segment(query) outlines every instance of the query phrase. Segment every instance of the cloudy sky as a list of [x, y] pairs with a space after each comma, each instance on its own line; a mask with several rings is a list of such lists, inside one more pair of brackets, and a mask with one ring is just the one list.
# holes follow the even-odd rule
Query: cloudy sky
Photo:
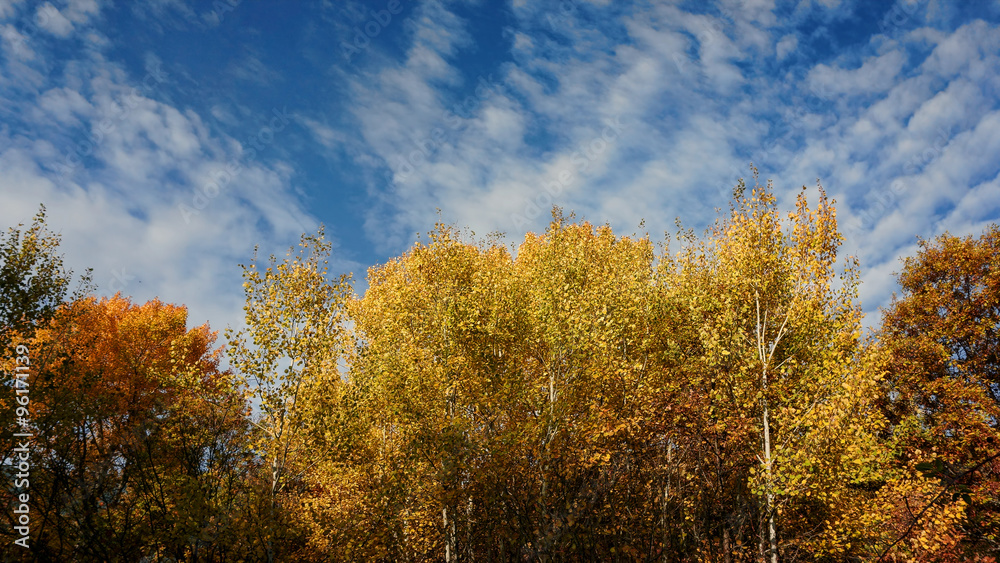
[[0, 227], [27, 221], [44, 202], [73, 268], [93, 267], [100, 292], [189, 304], [194, 325], [209, 319], [217, 329], [239, 322], [242, 297], [237, 263], [249, 260], [254, 245], [277, 254], [322, 223], [336, 244], [334, 270], [364, 275], [366, 268], [400, 253], [439, 219], [482, 233], [502, 230], [511, 242], [544, 228], [553, 203], [624, 234], [646, 229], [658, 240], [679, 218], [699, 232], [727, 205], [733, 186], [753, 161], [788, 210], [801, 187], [822, 184], [836, 201], [847, 253], [857, 254], [863, 269], [862, 306], [872, 313], [890, 297], [900, 256], [914, 253], [917, 236], [976, 233], [1000, 217], [1000, 0], [721, 0], [717, 1], [523, 0], [218, 1], [0, 0]]

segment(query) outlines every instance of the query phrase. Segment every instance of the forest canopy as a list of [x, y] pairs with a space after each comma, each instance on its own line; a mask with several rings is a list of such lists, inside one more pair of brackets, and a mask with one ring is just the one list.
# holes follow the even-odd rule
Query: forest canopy
[[[223, 345], [207, 324], [189, 329], [186, 307], [154, 301], [138, 304], [123, 296], [96, 298], [86, 275], [76, 294], [42, 210], [29, 228], [12, 227], [0, 244], [0, 335], [5, 344], [0, 416], [15, 421], [17, 346], [31, 351], [29, 420], [31, 428], [30, 549], [17, 545], [16, 515], [8, 508], [1, 530], [4, 560], [70, 561], [993, 561], [1000, 548], [1000, 228], [991, 225], [979, 238], [941, 235], [901, 263], [900, 288], [875, 331], [865, 335], [857, 291], [861, 274], [856, 259], [841, 256], [836, 207], [821, 188], [801, 191], [792, 210], [780, 210], [770, 184], [740, 185], [729, 208], [701, 238], [683, 229], [672, 247], [643, 236], [622, 236], [555, 210], [548, 228], [509, 250], [498, 236], [480, 240], [442, 223], [400, 256], [368, 270], [365, 295], [355, 294], [351, 276], [328, 272], [332, 246], [321, 228], [282, 257], [254, 257], [243, 268], [246, 327], [226, 332]], [[5, 506], [17, 506], [15, 425], [7, 424], [0, 436], [7, 482]]]

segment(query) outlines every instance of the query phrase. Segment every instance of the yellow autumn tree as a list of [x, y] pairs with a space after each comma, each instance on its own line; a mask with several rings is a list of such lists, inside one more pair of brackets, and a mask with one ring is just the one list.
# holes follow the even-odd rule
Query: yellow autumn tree
[[[914, 467], [897, 464], [891, 428], [877, 401], [884, 372], [880, 348], [862, 338], [856, 261], [837, 259], [841, 242], [834, 205], [820, 188], [812, 208], [804, 188], [790, 214], [780, 212], [770, 184], [758, 185], [738, 185], [731, 208], [702, 239], [682, 231], [680, 252], [657, 252], [647, 236], [616, 236], [609, 227], [574, 221], [556, 210], [546, 232], [529, 235], [511, 252], [492, 237], [480, 242], [444, 224], [401, 256], [369, 270], [365, 296], [345, 300], [341, 289], [316, 302], [337, 304], [314, 319], [336, 320], [338, 339], [316, 340], [314, 372], [302, 367], [303, 381], [326, 382], [259, 399], [296, 422], [286, 431], [296, 436], [288, 451], [299, 451], [296, 485], [281, 506], [294, 507], [308, 546], [299, 559], [408, 561], [511, 560], [780, 561], [904, 560], [913, 550], [899, 543], [900, 507], [934, 499], [939, 488]], [[948, 544], [933, 526], [951, 527], [961, 515], [960, 502], [935, 504], [908, 537], [936, 546], [923, 553], [940, 553]], [[279, 356], [295, 357], [288, 342], [258, 340]], [[300, 298], [260, 305], [293, 311]], [[276, 460], [272, 430], [267, 455]], [[340, 355], [342, 335], [351, 339]], [[342, 357], [342, 375], [332, 363]]]
[[809, 208], [804, 190], [798, 197], [795, 211], [782, 218], [770, 185], [755, 184], [747, 197], [741, 181], [728, 217], [719, 220], [705, 241], [692, 239], [674, 261], [664, 261], [665, 284], [685, 310], [688, 344], [696, 350], [682, 368], [688, 381], [706, 400], [701, 439], [711, 443], [708, 462], [718, 467], [712, 484], [728, 491], [732, 510], [721, 521], [719, 556], [726, 560], [760, 557], [775, 563], [780, 560], [841, 558], [860, 553], [859, 535], [867, 533], [844, 519], [851, 507], [863, 501], [865, 485], [877, 479], [887, 454], [876, 438], [881, 423], [872, 402], [879, 375], [864, 362], [860, 344], [861, 312], [856, 302], [857, 267], [850, 259], [838, 275], [836, 259], [841, 237], [837, 231], [835, 209], [820, 187], [816, 209]]
[[339, 538], [337, 543], [314, 539], [345, 557], [402, 560], [556, 559], [595, 549], [609, 557], [655, 553], [660, 541], [649, 530], [669, 527], [653, 497], [657, 496], [652, 459], [667, 448], [657, 413], [671, 381], [663, 365], [668, 324], [658, 324], [663, 307], [654, 307], [653, 248], [648, 239], [616, 238], [609, 228], [569, 223], [558, 215], [544, 236], [529, 235], [515, 257], [493, 240], [479, 245], [462, 241], [459, 232], [443, 225], [402, 257], [369, 271], [369, 291], [349, 308], [358, 340], [341, 408], [366, 424], [352, 440], [366, 454], [357, 466], [335, 462], [317, 470], [319, 496], [310, 500], [318, 533]]
[[256, 253], [250, 266], [243, 266], [246, 322], [245, 328], [227, 331], [229, 359], [255, 412], [250, 421], [256, 430], [250, 450], [264, 468], [257, 478], [260, 501], [257, 514], [264, 548], [260, 558], [269, 561], [289, 557], [299, 549], [293, 509], [304, 484], [304, 477], [315, 467], [319, 454], [309, 441], [316, 435], [311, 431], [315, 416], [316, 397], [335, 392], [339, 382], [338, 362], [344, 347], [344, 305], [351, 292], [348, 275], [332, 281], [327, 273], [331, 245], [321, 227], [316, 235], [303, 235], [297, 249], [292, 247], [281, 262], [272, 254], [264, 265], [259, 265]]

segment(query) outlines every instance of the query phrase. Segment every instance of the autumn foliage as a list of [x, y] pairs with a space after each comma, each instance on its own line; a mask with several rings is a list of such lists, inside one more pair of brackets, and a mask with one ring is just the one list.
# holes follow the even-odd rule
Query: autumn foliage
[[218, 370], [219, 350], [211, 348], [215, 337], [205, 326], [187, 330], [185, 308], [153, 301], [137, 307], [120, 297], [99, 300], [88, 298], [70, 303], [37, 328], [31, 338], [20, 341], [33, 351], [35, 376], [31, 380], [32, 420], [35, 435], [31, 487], [37, 534], [32, 551], [37, 558], [47, 560], [138, 560], [149, 554], [179, 559], [216, 557], [231, 551], [227, 536], [231, 528], [245, 525], [236, 509], [247, 464], [240, 444], [246, 427], [244, 403], [230, 376]]
[[907, 259], [899, 281], [904, 294], [885, 312], [882, 338], [885, 352], [882, 357], [889, 375], [881, 405], [897, 431], [904, 457], [924, 474], [938, 481], [943, 499], [961, 504], [964, 516], [955, 526], [941, 530], [953, 545], [951, 560], [967, 560], [1000, 552], [1000, 338], [1000, 228], [992, 224], [980, 238], [945, 235], [934, 241], [922, 241], [919, 255]]
[[[32, 500], [38, 523], [30, 556], [3, 547], [14, 558], [99, 561], [994, 561], [1000, 529], [999, 428], [1000, 231], [994, 225], [979, 239], [948, 236], [922, 243], [921, 252], [903, 264], [901, 289], [875, 334], [863, 335], [858, 262], [841, 256], [835, 206], [822, 189], [801, 191], [791, 212], [781, 212], [770, 185], [740, 183], [729, 209], [701, 239], [686, 230], [659, 247], [646, 236], [624, 236], [555, 211], [549, 228], [508, 249], [498, 237], [479, 240], [442, 224], [398, 258], [369, 269], [367, 292], [355, 296], [348, 276], [332, 279], [325, 265], [332, 248], [320, 230], [288, 253], [244, 266], [246, 327], [228, 332], [225, 354], [207, 325], [188, 330], [185, 308], [155, 301], [137, 306], [124, 298], [75, 297], [8, 328], [9, 338], [36, 350], [31, 414], [39, 439]], [[14, 442], [5, 434], [7, 459]]]

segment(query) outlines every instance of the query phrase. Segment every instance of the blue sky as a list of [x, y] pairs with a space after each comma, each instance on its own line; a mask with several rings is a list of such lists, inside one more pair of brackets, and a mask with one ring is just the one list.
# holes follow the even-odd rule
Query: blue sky
[[216, 328], [239, 323], [242, 297], [238, 267], [259, 243], [264, 253], [281, 252], [323, 222], [336, 245], [333, 269], [363, 276], [365, 269], [402, 252], [439, 219], [483, 233], [502, 230], [513, 243], [545, 227], [553, 203], [622, 234], [636, 232], [642, 219], [655, 241], [674, 229], [675, 216], [700, 232], [727, 205], [733, 186], [754, 162], [788, 211], [801, 187], [822, 184], [836, 201], [847, 253], [859, 256], [863, 272], [862, 305], [870, 313], [888, 302], [901, 256], [915, 252], [917, 236], [977, 233], [1000, 215], [1000, 0], [749, 0], [633, 2], [602, 0], [201, 1], [0, 0], [0, 226], [28, 220], [44, 201], [73, 268], [93, 267], [101, 291], [188, 304], [195, 325], [209, 319]]

